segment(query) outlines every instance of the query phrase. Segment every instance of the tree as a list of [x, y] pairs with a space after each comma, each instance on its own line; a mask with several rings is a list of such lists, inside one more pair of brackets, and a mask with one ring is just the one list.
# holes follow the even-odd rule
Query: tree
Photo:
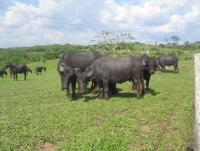
[[114, 56], [116, 56], [116, 51], [119, 46], [124, 43], [131, 42], [133, 42], [135, 39], [133, 35], [133, 33], [127, 33], [113, 32], [102, 30], [104, 31], [102, 31], [95, 36], [91, 41], [92, 44], [89, 46], [91, 46], [98, 50], [103, 51], [101, 50], [105, 51], [109, 51], [114, 52]]
[[179, 43], [177, 42], [181, 39], [177, 36], [171, 36], [170, 38], [172, 41], [172, 45], [176, 45], [175, 46]]
[[191, 43], [189, 41], [185, 41], [184, 44], [186, 46], [187, 46]]

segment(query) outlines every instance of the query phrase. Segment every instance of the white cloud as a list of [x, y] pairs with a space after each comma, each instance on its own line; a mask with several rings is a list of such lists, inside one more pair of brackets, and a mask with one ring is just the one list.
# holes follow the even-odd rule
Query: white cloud
[[[142, 37], [143, 34], [149, 35], [150, 32], [153, 40], [153, 34], [157, 35], [159, 32], [164, 38], [165, 34], [177, 34], [191, 30], [193, 30], [196, 28], [188, 29], [195, 26], [200, 28], [200, 9], [199, 0], [162, 0], [164, 1], [158, 0], [141, 0], [139, 4], [124, 3], [120, 5], [116, 1], [112, 0], [106, 0], [104, 9], [100, 13], [100, 18], [101, 22], [111, 30], [130, 31], [134, 32], [138, 37]], [[144, 39], [149, 39], [150, 36], [143, 36]]]
[[[117, 0], [105, 0], [101, 1], [97, 0], [87, 0], [83, 1], [79, 0], [39, 0], [38, 5], [27, 4], [23, 3], [18, 0], [16, 0], [8, 6], [6, 5], [0, 7], [4, 11], [0, 13], [0, 35], [1, 39], [0, 43], [0, 47], [6, 47], [38, 44], [59, 43], [76, 43], [85, 44], [89, 42], [95, 32], [98, 32], [102, 30], [123, 31], [130, 31], [135, 33], [137, 40], [155, 40], [158, 36], [163, 37], [170, 34], [182, 34], [184, 39], [187, 32], [194, 33], [193, 31], [200, 28], [200, 0], [141, 0], [137, 3], [132, 3], [128, 0], [121, 3], [117, 3]], [[190, 35], [191, 40], [196, 36]], [[6, 0], [3, 0], [5, 5]]]
[[191, 11], [190, 11], [185, 14], [181, 16], [182, 15], [172, 15], [170, 20], [167, 24], [155, 27], [151, 30], [154, 32], [161, 32], [165, 33], [181, 31], [188, 27], [195, 26], [200, 26], [200, 7], [196, 6], [195, 6], [193, 7], [192, 7]]

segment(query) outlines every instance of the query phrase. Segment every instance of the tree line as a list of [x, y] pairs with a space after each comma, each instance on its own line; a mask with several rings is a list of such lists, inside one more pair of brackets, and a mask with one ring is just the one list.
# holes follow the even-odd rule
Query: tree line
[[100, 31], [102, 32], [97, 33], [91, 41], [89, 45], [78, 45], [66, 44], [62, 45], [56, 44], [51, 45], [26, 47], [8, 48], [0, 48], [0, 66], [4, 65], [11, 62], [18, 63], [27, 63], [39, 61], [44, 62], [48, 60], [59, 58], [63, 53], [68, 52], [80, 52], [90, 50], [94, 50], [99, 52], [99, 53], [116, 56], [125, 55], [131, 55], [145, 53], [150, 53], [151, 56], [157, 56], [161, 54], [168, 54], [183, 55], [185, 58], [188, 57], [188, 53], [190, 53], [190, 59], [192, 53], [200, 51], [200, 41], [192, 42], [187, 41], [182, 44], [178, 44], [180, 38], [177, 36], [172, 36], [168, 38], [165, 38], [165, 42], [158, 44], [156, 41], [155, 44], [146, 44], [139, 42], [137, 42], [135, 37], [133, 33], [125, 33], [105, 31]]

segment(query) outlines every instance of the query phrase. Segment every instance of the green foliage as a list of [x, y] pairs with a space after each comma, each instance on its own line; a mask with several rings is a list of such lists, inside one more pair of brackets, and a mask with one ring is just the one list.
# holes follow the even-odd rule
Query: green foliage
[[72, 45], [68, 44], [62, 45], [58, 45], [54, 44], [56, 45], [37, 46], [30, 47], [14, 48], [0, 49], [0, 66], [4, 66], [6, 64], [10, 62], [19, 63], [27, 63], [39, 61], [44, 62], [47, 60], [49, 60], [57, 58], [66, 52], [78, 52], [85, 51], [87, 48], [87, 46]]
[[[10, 62], [15, 63], [28, 63], [40, 61], [41, 62], [45, 62], [46, 60], [50, 60], [58, 58], [64, 53], [67, 52], [82, 52], [90, 49], [98, 51], [100, 53], [107, 55], [113, 55], [113, 51], [103, 51], [99, 49], [94, 45], [87, 46], [75, 45], [67, 44], [63, 45], [59, 45], [55, 44], [55, 45], [38, 46], [28, 47], [14, 48], [0, 49], [0, 67], [1, 67]], [[195, 53], [200, 52], [200, 42], [197, 41], [197, 42], [180, 45], [175, 46], [162, 44], [157, 45], [145, 44], [137, 42], [125, 42], [127, 43], [122, 42], [116, 47], [117, 51], [115, 52], [116, 56], [131, 55], [140, 55], [144, 53], [149, 52], [149, 56], [156, 57], [163, 54], [173, 54], [177, 55], [180, 59], [191, 58], [194, 52]]]

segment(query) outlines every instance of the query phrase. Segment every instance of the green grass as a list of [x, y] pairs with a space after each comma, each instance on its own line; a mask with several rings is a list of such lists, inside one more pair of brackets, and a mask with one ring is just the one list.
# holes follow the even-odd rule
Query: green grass
[[[180, 72], [176, 74], [170, 72], [164, 73], [159, 71], [153, 76], [150, 82], [150, 86], [154, 92], [146, 94], [143, 99], [137, 100], [132, 97], [131, 85], [129, 82], [116, 86], [122, 90], [118, 95], [112, 97], [106, 101], [102, 101], [97, 99], [91, 95], [86, 95], [83, 97], [78, 96], [77, 101], [69, 101], [65, 96], [65, 92], [60, 90], [60, 80], [56, 68], [57, 60], [46, 62], [47, 72], [40, 76], [36, 76], [35, 73], [28, 75], [27, 81], [23, 81], [23, 75], [19, 75], [19, 81], [15, 82], [8, 75], [4, 80], [0, 79], [0, 150], [38, 150], [43, 143], [48, 142], [55, 145], [59, 150], [80, 151], [124, 151], [131, 150], [135, 151], [146, 150], [171, 150], [176, 151], [185, 150], [186, 146], [192, 143], [193, 137], [193, 98], [194, 88], [193, 65], [192, 60], [184, 61], [180, 61]], [[34, 63], [29, 65], [32, 69], [41, 63]]]

